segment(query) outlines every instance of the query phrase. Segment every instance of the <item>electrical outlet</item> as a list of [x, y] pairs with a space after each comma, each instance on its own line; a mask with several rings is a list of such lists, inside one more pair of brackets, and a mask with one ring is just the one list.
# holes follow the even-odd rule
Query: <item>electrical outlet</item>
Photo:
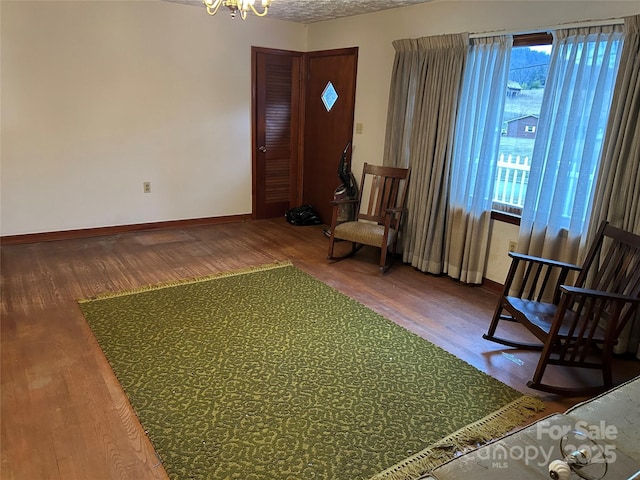
[[517, 242], [515, 241], [511, 241], [509, 242], [508, 251], [510, 252], [514, 252], [517, 248]]
[[151, 186], [150, 182], [146, 181], [148, 182], [143, 182], [143, 192], [146, 193], [151, 193]]

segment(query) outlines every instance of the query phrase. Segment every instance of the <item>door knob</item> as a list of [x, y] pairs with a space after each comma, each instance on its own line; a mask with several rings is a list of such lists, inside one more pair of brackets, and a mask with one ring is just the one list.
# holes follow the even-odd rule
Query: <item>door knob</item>
[[259, 149], [261, 152], [265, 153], [267, 150], [266, 146], [262, 145], [264, 146], [260, 146]]

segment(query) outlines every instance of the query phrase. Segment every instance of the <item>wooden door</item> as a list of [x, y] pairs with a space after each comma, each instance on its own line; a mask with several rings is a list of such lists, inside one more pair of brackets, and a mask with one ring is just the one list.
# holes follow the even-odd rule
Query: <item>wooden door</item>
[[352, 140], [354, 116], [357, 60], [358, 47], [328, 51], [310, 52], [305, 55], [305, 78], [304, 154], [303, 169], [303, 203], [309, 203], [316, 209], [324, 223], [330, 224], [332, 209], [330, 204], [335, 190], [341, 182], [337, 174], [340, 157], [348, 142]]
[[253, 152], [252, 156], [253, 168], [253, 217], [259, 219], [283, 216], [287, 209], [297, 205], [301, 202], [299, 171], [300, 113], [302, 53], [252, 47], [253, 105]]

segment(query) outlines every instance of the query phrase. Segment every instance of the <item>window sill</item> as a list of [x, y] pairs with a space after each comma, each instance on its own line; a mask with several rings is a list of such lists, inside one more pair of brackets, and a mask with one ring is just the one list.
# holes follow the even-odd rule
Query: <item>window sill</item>
[[518, 226], [520, 225], [521, 218], [518, 216], [499, 211], [493, 210], [491, 212], [491, 219]]

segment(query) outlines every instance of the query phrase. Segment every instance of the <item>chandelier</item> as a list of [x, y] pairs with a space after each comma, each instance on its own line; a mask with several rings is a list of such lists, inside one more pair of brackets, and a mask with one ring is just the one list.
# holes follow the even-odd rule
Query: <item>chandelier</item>
[[215, 15], [222, 4], [230, 10], [232, 19], [237, 15], [235, 14], [239, 12], [242, 19], [246, 19], [247, 13], [250, 9], [257, 16], [262, 17], [266, 15], [272, 0], [261, 0], [263, 11], [259, 12], [254, 6], [255, 0], [203, 0], [209, 15]]

